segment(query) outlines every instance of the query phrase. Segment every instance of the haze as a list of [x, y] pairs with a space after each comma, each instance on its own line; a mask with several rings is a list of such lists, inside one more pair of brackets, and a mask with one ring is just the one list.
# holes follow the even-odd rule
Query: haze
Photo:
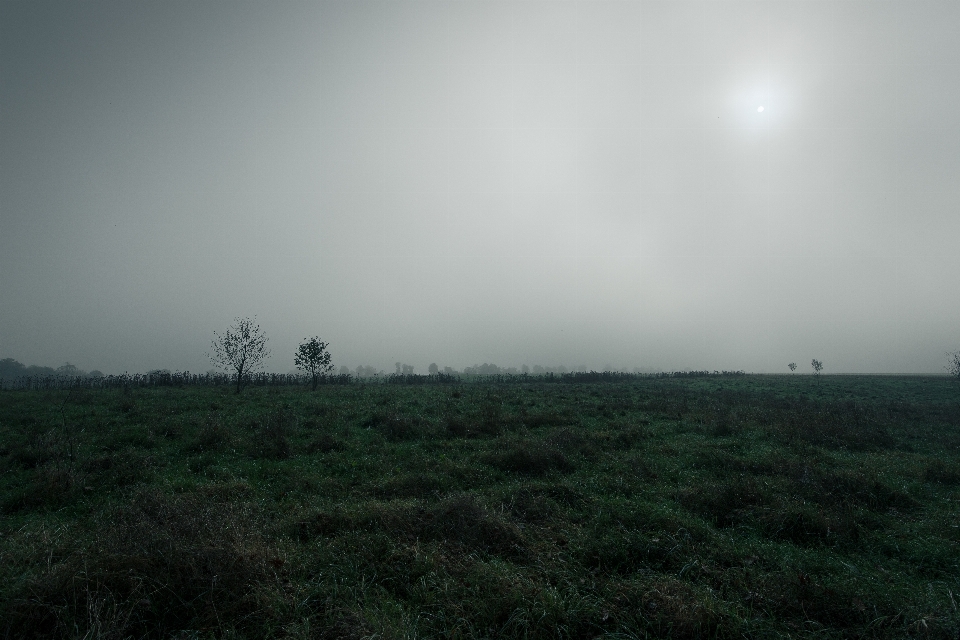
[[329, 342], [336, 366], [373, 365], [391, 372], [395, 361], [458, 367], [477, 364], [787, 372], [786, 363], [821, 359], [827, 372], [943, 372], [944, 351], [960, 349], [960, 37], [960, 3], [953, 1], [670, 1], [231, 2], [2, 2], [0, 17], [0, 356], [40, 365], [72, 364], [109, 373], [160, 368], [206, 371], [210, 340], [240, 316], [256, 316], [271, 341], [268, 371], [290, 371], [298, 342], [314, 334]]

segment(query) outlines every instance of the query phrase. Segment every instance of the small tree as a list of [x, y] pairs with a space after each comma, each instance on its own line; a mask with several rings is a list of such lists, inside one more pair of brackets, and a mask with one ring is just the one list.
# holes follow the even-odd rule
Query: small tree
[[796, 363], [792, 362], [788, 364], [788, 368], [793, 372], [795, 371], [797, 367]]
[[951, 353], [947, 352], [948, 361], [947, 370], [951, 376], [960, 381], [960, 351]]
[[312, 389], [316, 390], [319, 376], [333, 370], [331, 362], [331, 355], [327, 349], [329, 345], [317, 337], [313, 337], [301, 343], [295, 355], [295, 364], [297, 368], [308, 373], [312, 376]]
[[823, 366], [822, 362], [816, 359], [811, 360], [811, 365], [814, 371], [814, 374], [817, 380], [819, 386], [820, 375], [821, 369], [822, 371]]
[[438, 375], [439, 371], [439, 366], [435, 363], [431, 363], [428, 368], [429, 374], [432, 375]]
[[214, 332], [215, 338], [212, 343], [213, 353], [208, 355], [214, 365], [226, 370], [235, 372], [237, 379], [237, 394], [241, 392], [244, 379], [261, 366], [263, 362], [271, 354], [265, 347], [267, 339], [257, 323], [249, 318], [236, 318], [236, 324], [230, 328], [221, 336]]

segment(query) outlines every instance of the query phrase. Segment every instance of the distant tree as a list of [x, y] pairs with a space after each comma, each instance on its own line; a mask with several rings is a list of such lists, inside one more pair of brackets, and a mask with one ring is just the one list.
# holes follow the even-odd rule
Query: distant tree
[[378, 376], [378, 372], [381, 375], [384, 373], [381, 371], [379, 372], [373, 367], [369, 365], [364, 366], [359, 364], [356, 370], [356, 376], [359, 378], [366, 378]]
[[164, 380], [169, 381], [172, 372], [168, 369], [158, 369], [154, 370], [150, 370], [147, 374], [154, 382], [154, 384], [159, 383]]
[[339, 374], [342, 376], [346, 376], [350, 375], [350, 370], [346, 365], [342, 365], [339, 370]]
[[823, 368], [823, 363], [816, 359], [811, 360], [811, 365], [814, 371], [814, 374], [819, 385], [820, 375]]
[[91, 378], [102, 378], [106, 376], [99, 370], [94, 369], [89, 372], [88, 375]]
[[60, 376], [69, 377], [84, 377], [87, 373], [70, 363], [65, 363], [56, 369], [56, 373]]
[[465, 367], [464, 374], [471, 375], [498, 375], [503, 373], [503, 370], [497, 365], [493, 363], [484, 363], [481, 365], [474, 365], [469, 367]]
[[521, 368], [521, 372], [524, 374], [529, 374], [530, 370], [530, 368], [528, 365], [524, 364]]
[[402, 364], [402, 374], [405, 375], [413, 375], [415, 368], [414, 366], [406, 364]]
[[331, 363], [332, 356], [327, 349], [329, 345], [317, 337], [313, 337], [300, 344], [295, 356], [295, 364], [297, 368], [311, 375], [313, 391], [317, 387], [319, 376], [332, 371], [334, 367]]
[[235, 372], [237, 379], [237, 394], [241, 392], [244, 381], [261, 366], [264, 360], [269, 357], [270, 353], [266, 348], [267, 339], [259, 325], [249, 318], [236, 318], [236, 326], [229, 327], [222, 337], [214, 331], [215, 338], [212, 342], [213, 353], [207, 354], [214, 365], [226, 370]]
[[26, 366], [13, 358], [5, 358], [0, 361], [0, 379], [14, 379], [26, 375]]
[[42, 376], [52, 376], [57, 375], [57, 371], [50, 367], [35, 365], [31, 365], [25, 368], [25, 374], [29, 376], [39, 377]]
[[437, 364], [435, 363], [431, 363], [428, 368], [428, 371], [430, 375], [437, 375], [439, 372], [439, 368]]
[[795, 362], [792, 362], [788, 364], [788, 368], [793, 372], [796, 370], [797, 366]]
[[401, 362], [397, 362], [395, 363], [396, 369], [396, 375], [401, 375], [401, 369], [402, 365]]
[[960, 381], [960, 351], [951, 353], [947, 352], [948, 360], [948, 364], [946, 368], [950, 375]]

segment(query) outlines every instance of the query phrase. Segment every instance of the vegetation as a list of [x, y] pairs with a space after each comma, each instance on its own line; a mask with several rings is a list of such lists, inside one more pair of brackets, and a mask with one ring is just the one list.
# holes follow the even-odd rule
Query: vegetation
[[821, 372], [823, 368], [823, 363], [816, 359], [814, 359], [810, 362], [814, 372], [814, 375], [817, 380], [819, 386]]
[[421, 637], [956, 638], [960, 630], [960, 520], [960, 406], [952, 379], [941, 377], [826, 376], [817, 388], [796, 377], [731, 375], [640, 376], [585, 374], [541, 379], [521, 376], [469, 383], [438, 375], [398, 377], [391, 383], [322, 385], [314, 394], [295, 386], [261, 386], [237, 396], [227, 385], [84, 387], [0, 391], [0, 634], [4, 637], [302, 638]]
[[948, 361], [947, 370], [950, 375], [960, 381], [960, 351], [948, 353]]
[[215, 333], [215, 338], [212, 342], [213, 353], [209, 356], [214, 365], [229, 371], [233, 371], [236, 378], [236, 393], [240, 393], [243, 385], [251, 373], [256, 372], [270, 353], [266, 348], [267, 339], [260, 327], [249, 318], [237, 318], [235, 326], [231, 327], [221, 336]]
[[307, 373], [311, 376], [312, 388], [316, 390], [319, 378], [333, 370], [331, 362], [332, 355], [328, 350], [328, 343], [323, 342], [318, 337], [314, 337], [301, 343], [295, 355], [295, 364], [298, 369]]
[[87, 372], [80, 369], [74, 365], [66, 363], [55, 369], [48, 367], [32, 365], [27, 366], [12, 358], [2, 358], [0, 362], [0, 388], [8, 381], [12, 383], [21, 378], [30, 377], [30, 378], [47, 377], [65, 379], [88, 378], [99, 378], [105, 375], [98, 370]]

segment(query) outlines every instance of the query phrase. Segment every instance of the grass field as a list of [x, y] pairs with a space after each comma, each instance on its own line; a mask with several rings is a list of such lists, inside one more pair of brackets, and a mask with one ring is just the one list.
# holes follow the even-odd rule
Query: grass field
[[589, 385], [536, 382], [397, 385], [250, 388], [238, 395], [225, 388], [150, 388], [122, 390], [0, 391], [0, 631], [5, 637], [308, 638], [680, 637], [743, 638], [951, 638], [960, 634], [960, 385], [944, 377], [770, 376], [715, 376], [689, 379], [645, 378]]

